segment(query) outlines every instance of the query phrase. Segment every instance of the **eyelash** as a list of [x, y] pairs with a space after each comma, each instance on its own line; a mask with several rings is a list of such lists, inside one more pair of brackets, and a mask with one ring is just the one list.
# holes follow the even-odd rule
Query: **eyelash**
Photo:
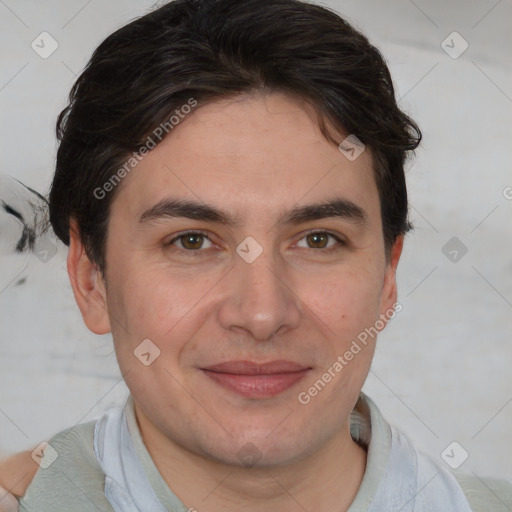
[[[312, 234], [325, 234], [330, 236], [338, 242], [339, 246], [335, 246], [328, 248], [309, 248], [312, 250], [330, 253], [339, 250], [345, 246], [346, 246], [346, 242], [332, 232], [324, 230], [317, 230], [313, 229], [304, 233], [304, 234], [299, 240], [299, 241]], [[164, 244], [166, 247], [171, 246], [178, 240], [187, 235], [201, 235], [203, 236], [213, 243], [205, 232], [199, 230], [197, 231], [187, 231], [179, 234]], [[196, 257], [201, 256], [202, 249], [193, 250], [177, 248], [178, 252], [184, 253], [190, 257]]]

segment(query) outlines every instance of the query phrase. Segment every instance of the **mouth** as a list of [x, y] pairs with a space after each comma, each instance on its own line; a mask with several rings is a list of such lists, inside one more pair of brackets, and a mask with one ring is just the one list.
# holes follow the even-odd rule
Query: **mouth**
[[278, 360], [260, 364], [252, 361], [226, 361], [200, 370], [211, 380], [222, 387], [244, 397], [260, 399], [274, 397], [295, 385], [304, 378], [311, 368], [291, 361]]

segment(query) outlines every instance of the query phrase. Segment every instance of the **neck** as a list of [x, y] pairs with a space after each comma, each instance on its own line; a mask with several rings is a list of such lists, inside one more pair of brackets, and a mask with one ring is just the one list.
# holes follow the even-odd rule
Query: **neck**
[[135, 404], [136, 415], [144, 442], [158, 470], [169, 487], [190, 510], [214, 512], [227, 512], [243, 510], [249, 512], [265, 512], [272, 508], [289, 512], [303, 512], [307, 510], [345, 512], [353, 501], [361, 483], [366, 465], [366, 451], [351, 438], [348, 424], [324, 444], [320, 450], [292, 464], [263, 467], [234, 466], [201, 456], [173, 442], [155, 427]]

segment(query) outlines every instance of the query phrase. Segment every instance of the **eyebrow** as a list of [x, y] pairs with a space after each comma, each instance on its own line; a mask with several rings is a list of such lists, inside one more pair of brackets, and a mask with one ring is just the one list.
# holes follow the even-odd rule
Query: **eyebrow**
[[[143, 212], [139, 219], [139, 224], [147, 224], [165, 218], [187, 218], [200, 221], [219, 223], [231, 227], [242, 226], [241, 218], [209, 204], [181, 198], [174, 198], [170, 197], [162, 200]], [[351, 201], [343, 198], [336, 198], [328, 201], [296, 207], [281, 214], [277, 221], [277, 225], [295, 225], [306, 222], [327, 218], [340, 218], [360, 226], [368, 224], [368, 215], [365, 210]]]

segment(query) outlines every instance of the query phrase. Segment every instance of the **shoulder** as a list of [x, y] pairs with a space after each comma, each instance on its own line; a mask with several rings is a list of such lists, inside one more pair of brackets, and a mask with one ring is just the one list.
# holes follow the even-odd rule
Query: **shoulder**
[[475, 475], [467, 474], [460, 474], [454, 471], [452, 473], [461, 487], [473, 511], [474, 512], [499, 512], [503, 510], [512, 510], [512, 482], [496, 478], [481, 478]]
[[[437, 485], [444, 481], [444, 484], [451, 488], [450, 497], [456, 505], [462, 506], [462, 500], [468, 503], [461, 510], [467, 510], [468, 504], [472, 512], [503, 512], [512, 511], [512, 483], [503, 479], [486, 477], [482, 478], [473, 473], [466, 473], [442, 466], [431, 457], [421, 452], [417, 452], [419, 473], [423, 474], [424, 479], [428, 477], [436, 478]], [[437, 487], [430, 485], [431, 490]], [[455, 506], [454, 511], [459, 509]]]
[[68, 512], [93, 509], [105, 512], [113, 511], [104, 494], [104, 474], [96, 459], [93, 446], [93, 440], [95, 421], [75, 426], [60, 433], [51, 438], [46, 447], [38, 470], [34, 478], [20, 502], [20, 512]]

